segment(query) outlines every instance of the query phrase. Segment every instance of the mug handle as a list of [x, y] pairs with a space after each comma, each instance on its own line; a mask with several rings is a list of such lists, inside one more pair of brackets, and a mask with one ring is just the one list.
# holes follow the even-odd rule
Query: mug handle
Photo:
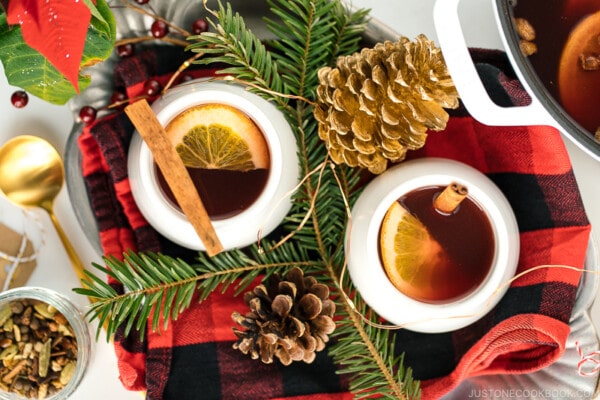
[[[471, 115], [477, 120], [488, 125], [502, 126], [555, 125], [550, 115], [536, 97], [531, 95], [531, 91], [521, 75], [517, 70], [520, 81], [524, 88], [530, 95], [531, 103], [525, 106], [502, 107], [493, 102], [489, 96], [478, 74], [468, 49], [460, 23], [458, 12], [458, 7], [460, 0], [436, 0], [433, 8], [434, 23], [441, 50], [453, 81], [463, 103]], [[502, 37], [505, 48], [507, 47], [506, 39]]]

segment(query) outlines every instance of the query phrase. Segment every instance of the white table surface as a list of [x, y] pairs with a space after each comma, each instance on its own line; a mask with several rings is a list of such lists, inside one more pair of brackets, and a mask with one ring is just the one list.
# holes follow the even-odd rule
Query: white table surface
[[[46, 138], [62, 153], [73, 122], [68, 106], [53, 106], [33, 97], [24, 109], [15, 109], [10, 102], [10, 95], [16, 89], [9, 86], [0, 66], [0, 144], [12, 137], [24, 134], [32, 134]], [[84, 308], [88, 300], [71, 292], [78, 283], [59, 240], [47, 216], [42, 211], [33, 211], [33, 215], [39, 218], [45, 231], [45, 242], [41, 249], [37, 268], [30, 280], [28, 285], [49, 287], [70, 297]], [[353, 5], [371, 8], [373, 17], [377, 18], [403, 35], [413, 38], [422, 32], [435, 41], [436, 37], [432, 16], [433, 0], [353, 0]], [[119, 382], [115, 356], [111, 345], [101, 340], [94, 344], [93, 358], [86, 376], [72, 398], [86, 400], [115, 399], [124, 400], [141, 398], [140, 394], [124, 390]], [[491, 2], [483, 0], [464, 0], [461, 12], [469, 47], [503, 48], [495, 28]], [[594, 227], [600, 226], [600, 207], [595, 199], [600, 199], [600, 186], [598, 182], [600, 163], [592, 159], [570, 143], [567, 143], [587, 213]], [[61, 191], [55, 203], [55, 212], [86, 267], [101, 260], [79, 226], [73, 210], [79, 205], [70, 203], [66, 189]], [[20, 211], [0, 197], [0, 222], [11, 220], [19, 221]], [[595, 306], [592, 311], [596, 327], [600, 327], [600, 307]], [[95, 332], [95, 323], [91, 330]]]

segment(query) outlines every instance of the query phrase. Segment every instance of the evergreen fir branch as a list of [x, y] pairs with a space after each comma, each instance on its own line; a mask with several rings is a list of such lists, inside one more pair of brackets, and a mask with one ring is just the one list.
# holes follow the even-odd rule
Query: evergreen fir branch
[[[305, 171], [316, 165], [320, 172], [313, 174], [296, 195], [294, 199], [295, 222], [301, 220], [309, 210], [313, 214], [312, 223], [295, 236], [305, 246], [309, 247], [315, 251], [325, 251], [324, 259], [328, 260], [339, 249], [343, 246], [343, 233], [348, 222], [349, 207], [347, 201], [350, 192], [355, 192], [361, 175], [360, 170], [341, 166], [336, 166], [328, 159], [327, 150], [318, 136], [316, 125], [311, 122], [304, 124], [305, 130], [300, 131], [307, 139], [300, 142], [301, 156], [301, 163]], [[341, 181], [339, 185], [337, 181], [336, 173]]]
[[[126, 336], [135, 327], [143, 338], [145, 331], [145, 320], [154, 312], [154, 317], [152, 323], [152, 330], [159, 330], [159, 307], [165, 298], [163, 313], [167, 316], [178, 315], [178, 311], [189, 306], [195, 286], [195, 272], [188, 264], [181, 260], [166, 256], [153, 254], [138, 255], [134, 253], [127, 253], [123, 261], [113, 257], [103, 259], [108, 267], [93, 264], [96, 268], [105, 274], [111, 279], [123, 285], [124, 294], [119, 294], [107, 283], [99, 279], [94, 274], [86, 273], [90, 280], [83, 282], [86, 289], [73, 289], [77, 292], [95, 298], [88, 314], [102, 322], [108, 321], [106, 336], [110, 338], [121, 324], [126, 323], [125, 330]], [[169, 318], [164, 318], [163, 329], [167, 327]], [[97, 337], [101, 334], [98, 328]]]
[[[338, 362], [345, 360], [349, 368], [342, 369], [339, 373], [350, 373], [351, 391], [361, 397], [377, 393], [398, 398], [415, 398], [419, 397], [418, 386], [413, 385], [410, 370], [405, 371], [401, 359], [394, 357], [388, 346], [393, 342], [389, 339], [389, 332], [375, 329], [363, 322], [349, 304], [344, 302], [339, 308], [338, 315], [342, 316], [341, 323], [335, 336], [345, 338], [330, 346], [330, 350]], [[311, 229], [305, 229], [303, 234], [298, 234], [296, 238], [320, 253], [325, 261], [336, 259], [326, 266], [329, 278], [337, 283], [345, 260], [343, 233], [348, 222], [348, 201], [351, 205], [354, 199], [360, 175], [359, 171], [345, 167], [337, 167], [338, 178], [334, 180], [334, 169], [325, 169], [322, 176], [314, 175], [303, 188], [302, 199], [305, 204], [299, 203], [304, 212], [309, 208], [308, 201], [317, 195], [316, 207], [313, 211], [313, 223]], [[306, 170], [327, 159], [325, 147], [318, 137], [316, 123], [310, 114], [311, 108], [297, 105], [301, 149], [301, 160]], [[345, 354], [346, 358], [335, 357], [336, 351]]]
[[327, 0], [267, 0], [272, 12], [279, 17], [278, 21], [271, 19], [266, 19], [267, 26], [280, 40], [273, 42], [273, 47], [276, 51], [273, 58], [279, 63], [286, 91], [300, 96], [307, 97], [305, 91], [309, 88], [315, 88], [318, 81], [317, 70], [321, 67], [328, 64], [332, 52], [331, 43], [335, 41], [334, 35], [335, 31], [334, 26], [336, 22], [333, 14], [334, 2]]
[[[344, 368], [339, 372], [351, 374], [351, 390], [361, 397], [376, 394], [406, 398], [418, 397], [418, 384], [414, 384], [409, 370], [404, 370], [402, 359], [394, 356], [392, 342], [388, 331], [376, 329], [362, 321], [348, 302], [343, 302], [339, 308], [343, 318], [336, 332], [337, 343], [330, 347], [331, 354]], [[332, 170], [325, 168], [318, 174], [312, 174], [294, 198], [294, 209], [287, 221], [302, 222], [307, 211], [312, 213], [312, 221], [298, 232], [293, 238], [298, 244], [319, 255], [325, 263], [337, 257], [337, 263], [326, 264], [325, 269], [328, 280], [338, 282], [341, 267], [344, 263], [343, 234], [347, 220], [347, 206], [345, 201], [356, 188], [359, 174], [339, 167], [341, 178], [334, 179]], [[292, 76], [285, 78], [286, 89], [301, 96], [305, 96], [305, 90], [315, 90], [316, 79], [311, 86], [306, 84], [309, 71], [302, 69], [309, 65], [306, 58], [310, 58], [308, 51], [311, 47], [309, 31], [304, 32], [304, 47], [297, 45], [296, 41], [289, 39], [289, 31], [304, 25], [290, 22], [284, 27], [278, 26], [272, 20], [268, 24], [274, 33], [281, 36], [285, 33], [280, 45], [273, 44], [279, 51], [274, 58], [284, 67], [296, 66]], [[306, 175], [319, 165], [327, 165], [327, 152], [318, 138], [317, 126], [312, 115], [312, 106], [299, 102], [288, 118], [292, 122], [299, 140], [301, 167]], [[335, 51], [359, 43], [350, 39], [358, 30], [346, 29], [344, 24], [351, 19], [338, 18], [342, 23], [338, 30], [348, 32], [348, 38], [339, 41], [339, 46]], [[275, 12], [285, 21], [294, 20], [292, 16], [279, 12]], [[310, 7], [290, 6], [292, 11], [310, 10]], [[310, 4], [314, 6], [315, 2], [301, 1], [284, 4]], [[290, 60], [287, 64], [282, 53]], [[330, 28], [336, 25], [323, 23]], [[316, 68], [311, 71], [316, 78]], [[317, 46], [320, 55], [324, 52]], [[304, 16], [304, 23], [310, 19]], [[303, 37], [296, 32], [296, 38]], [[297, 65], [301, 66], [299, 74]], [[291, 89], [296, 85], [296, 90]]]
[[280, 40], [274, 42], [272, 46], [276, 51], [273, 58], [278, 62], [288, 92], [308, 98], [313, 98], [314, 93], [310, 93], [318, 84], [317, 72], [321, 67], [332, 64], [340, 54], [349, 54], [358, 50], [361, 37], [366, 25], [368, 10], [362, 9], [351, 13], [341, 1], [319, 0], [268, 0], [271, 10], [280, 20], [266, 19], [267, 26]]
[[[345, 313], [332, 337], [336, 338], [336, 344], [330, 347], [329, 353], [340, 366], [338, 373], [343, 374], [351, 374], [350, 389], [358, 398], [369, 398], [380, 396], [397, 399], [416, 399], [420, 398], [419, 382], [413, 379], [411, 370], [404, 367], [403, 355], [395, 356], [393, 336], [389, 330], [377, 328], [368, 322], [376, 323], [376, 318], [356, 291], [347, 275], [338, 289], [344, 293], [353, 295], [351, 301], [341, 301], [340, 309]], [[366, 323], [361, 318], [368, 318]], [[341, 300], [346, 296], [342, 295]]]
[[209, 258], [203, 252], [198, 255], [198, 263], [194, 265], [195, 270], [199, 277], [198, 288], [200, 292], [200, 301], [204, 300], [211, 293], [219, 287], [224, 293], [230, 285], [235, 284], [236, 290], [234, 295], [238, 295], [259, 278], [262, 282], [269, 278], [272, 274], [279, 273], [294, 267], [299, 267], [306, 271], [318, 271], [322, 268], [312, 260], [303, 249], [293, 242], [289, 242], [275, 249], [271, 248], [273, 243], [265, 241], [261, 250], [255, 245], [243, 250], [238, 249], [221, 253]]
[[[203, 57], [193, 62], [206, 65], [216, 63], [226, 64], [227, 66], [219, 71], [220, 74], [228, 74], [262, 88], [278, 93], [282, 93], [283, 86], [277, 64], [273, 59], [271, 54], [261, 40], [246, 27], [243, 17], [237, 13], [233, 13], [230, 3], [224, 7], [219, 0], [218, 10], [215, 14], [219, 23], [208, 20], [215, 32], [205, 32], [199, 35], [188, 37], [195, 42], [186, 47], [193, 52], [207, 54], [211, 57]], [[259, 90], [252, 90], [256, 93], [264, 97], [268, 100], [275, 101], [280, 107], [285, 108], [287, 104], [287, 99]]]
[[[358, 9], [350, 11], [345, 9], [345, 5], [339, 2], [335, 2], [336, 11], [333, 13], [336, 20], [336, 27], [337, 33], [336, 38], [336, 42], [332, 44], [332, 62], [340, 56], [348, 55], [356, 52], [359, 48], [363, 33], [366, 27], [370, 10], [366, 9]], [[333, 65], [333, 62], [328, 65]]]
[[118, 327], [125, 323], [124, 334], [129, 335], [134, 328], [144, 340], [147, 319], [152, 317], [151, 326], [152, 331], [160, 331], [162, 318], [162, 329], [167, 329], [170, 320], [174, 320], [191, 305], [194, 294], [199, 293], [198, 301], [202, 301], [211, 293], [221, 286], [224, 292], [231, 284], [235, 283], [237, 292], [243, 291], [263, 273], [262, 279], [266, 279], [272, 274], [297, 266], [305, 270], [314, 272], [323, 269], [299, 249], [292, 249], [291, 243], [272, 251], [268, 250], [263, 252], [254, 249], [254, 257], [250, 257], [242, 250], [234, 250], [209, 258], [200, 252], [198, 264], [193, 266], [183, 260], [160, 254], [145, 254], [127, 253], [123, 261], [113, 257], [105, 258], [106, 268], [98, 264], [92, 264], [95, 268], [113, 280], [123, 285], [123, 293], [119, 294], [109, 283], [86, 271], [88, 279], [83, 281], [83, 288], [74, 288], [75, 292], [95, 299], [87, 314], [100, 322], [96, 337], [100, 335], [102, 325], [107, 322], [106, 339], [114, 335]]
[[[232, 250], [210, 258], [201, 253], [195, 265], [163, 255], [128, 255], [123, 262], [115, 259], [107, 260], [107, 268], [96, 266], [111, 278], [125, 286], [125, 294], [118, 294], [107, 284], [91, 277], [80, 292], [99, 300], [92, 305], [90, 313], [101, 321], [108, 321], [108, 338], [123, 324], [127, 333], [136, 328], [143, 337], [146, 319], [150, 318], [153, 331], [165, 327], [190, 305], [194, 294], [202, 301], [211, 293], [235, 285], [237, 295], [255, 282], [297, 266], [331, 288], [333, 297], [338, 299], [336, 315], [339, 320], [329, 352], [341, 367], [339, 372], [350, 375], [350, 388], [357, 397], [381, 396], [408, 399], [419, 398], [419, 384], [412, 379], [410, 368], [405, 370], [402, 357], [394, 354], [393, 333], [374, 327], [360, 315], [366, 315], [374, 322], [376, 318], [355, 290], [347, 276], [342, 280], [345, 265], [344, 234], [348, 222], [348, 211], [359, 193], [360, 171], [342, 166], [334, 167], [320, 138], [311, 103], [291, 100], [284, 95], [294, 95], [311, 100], [318, 84], [317, 72], [320, 67], [333, 64], [337, 56], [357, 52], [366, 19], [366, 10], [351, 15], [339, 0], [267, 0], [277, 20], [267, 20], [268, 27], [280, 39], [273, 42], [271, 51], [247, 29], [242, 16], [219, 4], [216, 22], [211, 22], [214, 32], [207, 32], [195, 37], [188, 49], [210, 55], [198, 60], [205, 64], [216, 62], [227, 65], [221, 71], [249, 84], [252, 90], [277, 104], [284, 113], [296, 136], [301, 172], [306, 178], [293, 196], [292, 208], [283, 226], [292, 233], [281, 243], [275, 244], [269, 241], [241, 250]], [[352, 302], [343, 295], [347, 292], [352, 294]]]
[[[337, 340], [329, 347], [329, 353], [341, 367], [338, 372], [342, 374], [350, 374], [350, 390], [359, 398], [370, 398], [374, 395], [398, 399], [420, 399], [419, 382], [413, 380], [411, 370], [404, 367], [403, 357], [395, 355], [393, 333], [388, 330], [378, 328], [370, 324], [378, 321], [353, 286], [345, 271], [346, 255], [343, 241], [345, 237], [342, 234], [336, 247], [332, 242], [331, 247], [336, 249], [327, 268], [335, 283], [340, 301], [337, 313], [341, 318], [337, 328], [333, 335]], [[347, 208], [353, 204], [352, 192], [361, 192], [356, 188], [360, 177], [355, 170], [340, 166], [333, 170], [338, 189], [346, 201], [344, 211], [348, 212]], [[351, 223], [345, 215], [337, 215], [335, 219]], [[335, 221], [325, 221], [321, 220], [322, 226], [333, 225]], [[352, 295], [352, 301], [347, 297], [348, 293]], [[345, 230], [342, 226], [341, 233]]]

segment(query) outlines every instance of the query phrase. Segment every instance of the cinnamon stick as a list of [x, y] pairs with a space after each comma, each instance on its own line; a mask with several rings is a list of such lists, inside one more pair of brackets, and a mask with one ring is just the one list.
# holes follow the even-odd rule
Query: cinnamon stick
[[453, 182], [446, 187], [442, 192], [434, 201], [434, 206], [436, 210], [442, 213], [446, 214], [450, 214], [454, 212], [458, 206], [464, 199], [468, 195], [468, 191], [467, 187], [457, 183]]
[[21, 371], [27, 364], [27, 359], [23, 359], [15, 366], [14, 366], [12, 370], [1, 379], [5, 383], [10, 383], [14, 377], [18, 375]]
[[182, 210], [194, 228], [205, 247], [208, 255], [212, 256], [222, 251], [223, 247], [216, 233], [201, 198], [196, 190], [189, 190], [194, 186], [184, 164], [147, 101], [143, 99], [124, 108], [126, 113], [148, 146], [158, 167], [164, 175], [165, 179]]

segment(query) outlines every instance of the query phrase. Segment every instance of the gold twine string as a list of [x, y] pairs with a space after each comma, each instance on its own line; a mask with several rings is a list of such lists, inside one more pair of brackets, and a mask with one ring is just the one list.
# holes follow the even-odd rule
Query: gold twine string
[[171, 76], [169, 80], [166, 84], [161, 93], [163, 95], [169, 90], [177, 78], [198, 59], [204, 56], [204, 53], [198, 53], [193, 56], [185, 60]]
[[[325, 166], [329, 164], [340, 190], [344, 203], [348, 220], [347, 229], [351, 229], [352, 223], [351, 209], [347, 198], [342, 188], [342, 184], [336, 172], [335, 165], [326, 159], [303, 178], [293, 189], [289, 191], [276, 203], [277, 205], [297, 191], [314, 173], [320, 172], [317, 187], [311, 200], [311, 204], [300, 224], [291, 232], [273, 246], [270, 251], [279, 247], [290, 239], [306, 225], [314, 208], [321, 183]], [[354, 302], [347, 293], [343, 283], [347, 268], [347, 250], [338, 281], [336, 283], [342, 296], [352, 310], [367, 324], [375, 328], [392, 330], [403, 329], [411, 325], [439, 320], [473, 318], [482, 316], [486, 311], [470, 314], [439, 318], [432, 318], [415, 321], [399, 325], [383, 324], [374, 322], [358, 310]], [[541, 265], [525, 270], [499, 285], [490, 296], [485, 305], [488, 306], [500, 294], [504, 287], [509, 286], [518, 279], [528, 274], [542, 269], [561, 268], [583, 273], [592, 273], [597, 274], [599, 272], [566, 265]], [[290, 99], [303, 101], [313, 106], [318, 104], [302, 96], [283, 94], [228, 75], [226, 76], [209, 78], [206, 82], [215, 81], [221, 81], [230, 82], [253, 88], [268, 94]], [[261, 244], [263, 227], [261, 227], [257, 234], [258, 247], [259, 253], [264, 253], [264, 249]], [[207, 0], [203, 0], [204, 8], [216, 18], [218, 14], [207, 6]], [[345, 249], [350, 249], [349, 242]]]
[[[268, 251], [272, 251], [284, 244], [306, 225], [315, 206], [317, 197], [322, 181], [324, 167], [329, 161], [325, 160], [316, 167], [300, 180], [297, 185], [281, 197], [268, 215], [266, 220], [270, 219], [274, 210], [278, 207], [281, 202], [290, 197], [313, 175], [319, 171], [319, 177], [317, 187], [311, 200], [310, 206], [302, 220], [296, 228], [281, 239], [272, 247]], [[258, 231], [257, 236], [258, 250], [262, 255], [265, 251], [262, 245], [262, 238], [263, 226], [261, 226]]]
[[206, 11], [213, 15], [213, 17], [218, 18], [218, 16], [217, 12], [211, 9], [208, 5], [208, 0], [203, 0], [203, 7], [204, 7]]
[[[351, 309], [356, 314], [367, 324], [375, 328], [391, 330], [403, 329], [411, 325], [439, 320], [466, 318], [475, 318], [483, 315], [486, 311], [481, 311], [477, 313], [440, 318], [430, 318], [398, 325], [376, 323], [358, 310], [355, 304], [346, 291], [343, 282], [347, 268], [347, 251], [337, 285], [340, 293]], [[276, 204], [279, 204], [294, 193], [316, 172], [320, 172], [318, 184], [306, 214], [296, 229], [277, 242], [271, 251], [282, 245], [304, 227], [314, 209], [318, 192], [322, 181], [324, 166], [332, 163], [326, 160], [310, 172], [291, 190], [286, 193]], [[525, 270], [499, 285], [490, 296], [486, 303], [486, 307], [501, 293], [503, 289], [522, 277], [533, 272], [544, 269], [557, 268], [571, 270], [577, 272], [599, 274], [595, 271], [566, 265], [541, 265]], [[577, 365], [578, 371], [581, 376], [590, 376], [596, 374], [600, 369], [600, 360], [595, 357], [600, 357], [600, 351], [595, 351], [588, 355], [583, 354], [578, 342], [576, 342], [576, 347], [581, 359]], [[289, 95], [270, 90], [248, 82], [242, 81], [231, 76], [211, 77], [208, 81], [223, 81], [237, 83], [272, 95], [295, 100], [301, 100], [313, 106], [317, 104], [301, 96]], [[336, 172], [334, 165], [330, 165], [343, 198], [348, 219], [347, 229], [351, 229], [352, 223], [351, 209], [347, 198], [342, 189], [342, 185]], [[175, 75], [177, 75], [190, 66], [192, 61], [202, 56], [200, 53], [183, 63]], [[257, 233], [258, 249], [260, 253], [264, 252], [261, 242], [263, 228], [261, 227]], [[203, 0], [204, 9], [215, 17], [219, 15], [207, 6], [207, 0]], [[583, 366], [587, 363], [592, 363], [596, 366], [589, 372], [583, 371]], [[166, 87], [170, 87], [175, 78], [173, 76]], [[349, 242], [346, 249], [350, 249]]]
[[207, 78], [207, 82], [212, 81], [223, 81], [227, 82], [236, 83], [242, 86], [247, 86], [267, 94], [274, 95], [272, 96], [294, 100], [299, 100], [308, 104], [315, 107], [318, 103], [315, 102], [302, 96], [282, 93], [261, 86], [253, 83], [238, 79], [233, 76], [229, 75], [224, 75], [222, 76], [215, 76], [208, 79]]
[[375, 323], [358, 311], [354, 303], [346, 293], [345, 289], [343, 288], [342, 281], [347, 268], [347, 264], [345, 261], [338, 284], [341, 292], [343, 296], [355, 313], [366, 323], [376, 328], [392, 330], [403, 329], [416, 324], [454, 319], [474, 318], [483, 316], [485, 313], [484, 309], [499, 295], [505, 286], [509, 286], [518, 279], [528, 274], [542, 269], [561, 268], [583, 273], [599, 274], [598, 271], [591, 270], [565, 265], [556, 265], [550, 264], [533, 267], [521, 272], [510, 279], [500, 284], [489, 297], [485, 305], [482, 310], [476, 313], [470, 314], [436, 318], [430, 318], [408, 322], [400, 325], [384, 324]]

